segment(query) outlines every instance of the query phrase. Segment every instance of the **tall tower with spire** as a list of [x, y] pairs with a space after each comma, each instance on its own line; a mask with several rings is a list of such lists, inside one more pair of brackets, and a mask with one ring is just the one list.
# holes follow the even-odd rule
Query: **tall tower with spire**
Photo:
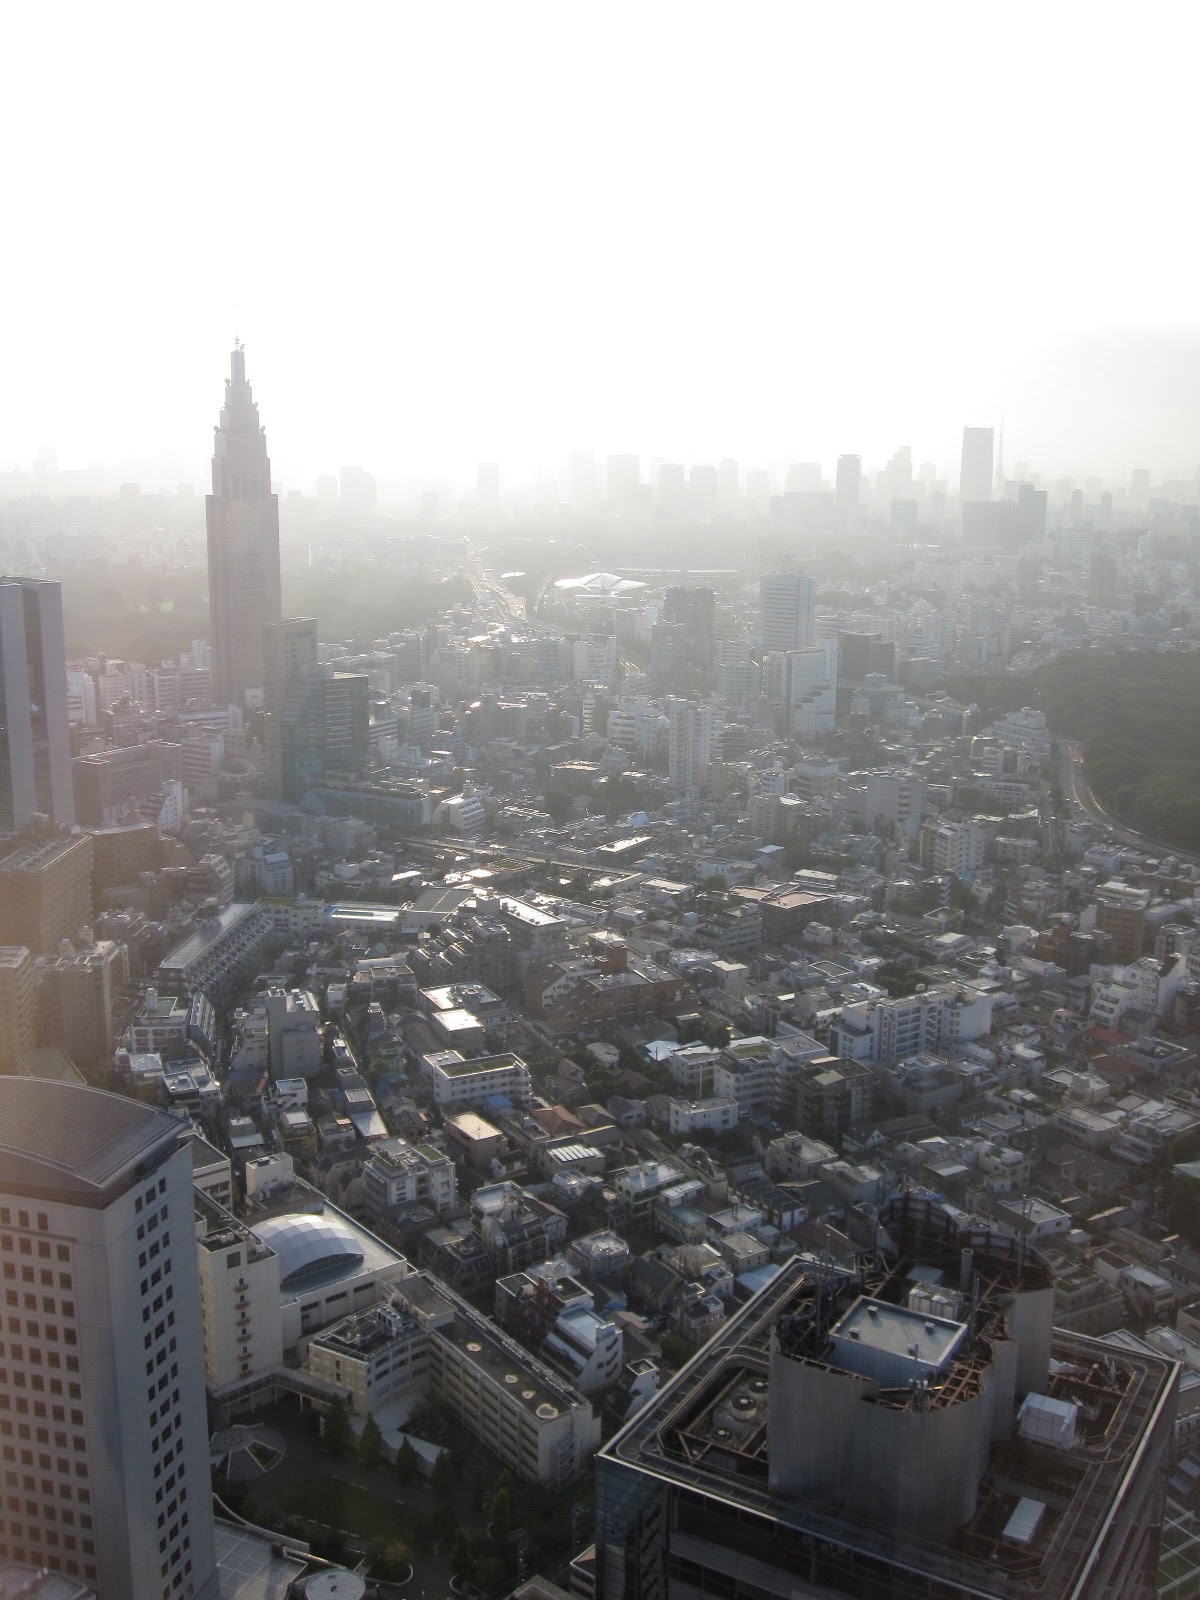
[[212, 464], [212, 491], [206, 502], [214, 693], [219, 703], [243, 703], [248, 691], [261, 691], [264, 685], [264, 628], [280, 623], [281, 611], [278, 498], [273, 492], [265, 435], [245, 372], [244, 349], [238, 340], [231, 354], [231, 371], [215, 436]]

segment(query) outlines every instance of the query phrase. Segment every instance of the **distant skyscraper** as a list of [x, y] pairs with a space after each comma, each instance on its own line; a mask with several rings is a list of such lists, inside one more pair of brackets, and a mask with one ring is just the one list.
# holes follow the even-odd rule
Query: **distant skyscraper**
[[265, 436], [245, 373], [244, 352], [239, 344], [231, 354], [231, 377], [226, 381], [225, 400], [216, 430], [212, 470], [213, 491], [206, 501], [214, 692], [219, 703], [242, 703], [248, 691], [260, 691], [264, 685], [263, 628], [278, 621], [281, 614], [278, 499], [273, 492]]
[[994, 440], [994, 431], [991, 427], [964, 427], [960, 472], [960, 499], [962, 503], [991, 501], [992, 496]]
[[348, 515], [369, 517], [374, 516], [377, 508], [377, 484], [373, 475], [358, 465], [343, 465], [340, 469], [339, 510]]
[[75, 820], [71, 766], [61, 589], [57, 583], [32, 579], [0, 577], [0, 833], [22, 830], [36, 813], [48, 814], [59, 826], [70, 826]]
[[846, 509], [856, 507], [860, 502], [862, 477], [861, 458], [857, 455], [841, 455], [838, 460], [835, 484], [835, 503], [840, 508]]
[[0, 1372], [0, 1433], [10, 1477], [0, 1527], [0, 1557], [46, 1567], [91, 1585], [101, 1600], [214, 1600], [217, 1593], [194, 1223], [192, 1160], [186, 1126], [166, 1112], [114, 1095], [55, 1081], [0, 1076], [0, 1243], [6, 1280], [37, 1282], [37, 1293], [10, 1287], [5, 1356]]
[[811, 577], [795, 573], [778, 573], [762, 577], [759, 584], [760, 639], [764, 652], [787, 652], [805, 648], [813, 642], [814, 628], [815, 583]]
[[623, 510], [635, 509], [641, 497], [640, 459], [637, 455], [613, 454], [608, 456], [606, 464], [606, 495], [611, 506]]
[[298, 804], [314, 781], [330, 771], [360, 772], [368, 763], [369, 681], [365, 674], [339, 672], [318, 663], [317, 623], [313, 618], [287, 618], [264, 630], [266, 737], [268, 780], [273, 798]]

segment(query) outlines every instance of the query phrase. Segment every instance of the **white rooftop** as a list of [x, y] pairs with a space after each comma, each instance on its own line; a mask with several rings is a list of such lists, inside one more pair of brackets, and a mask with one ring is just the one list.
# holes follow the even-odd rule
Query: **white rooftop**
[[829, 1332], [838, 1363], [850, 1371], [877, 1378], [886, 1384], [900, 1383], [944, 1370], [967, 1331], [964, 1323], [916, 1312], [884, 1301], [864, 1296], [857, 1298]]

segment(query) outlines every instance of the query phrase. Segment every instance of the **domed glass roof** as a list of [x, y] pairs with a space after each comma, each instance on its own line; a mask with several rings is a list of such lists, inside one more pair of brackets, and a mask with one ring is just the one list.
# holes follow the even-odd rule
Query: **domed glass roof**
[[281, 1289], [290, 1290], [337, 1267], [348, 1268], [364, 1260], [364, 1250], [352, 1232], [341, 1222], [322, 1214], [294, 1213], [269, 1218], [258, 1224], [252, 1231], [275, 1252], [280, 1262]]

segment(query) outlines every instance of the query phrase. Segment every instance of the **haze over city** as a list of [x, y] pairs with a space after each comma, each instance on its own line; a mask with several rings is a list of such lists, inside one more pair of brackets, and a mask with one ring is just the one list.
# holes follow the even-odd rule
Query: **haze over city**
[[692, 4], [284, 5], [26, 9], [6, 22], [6, 330], [0, 370], [0, 1598], [104, 1600], [1195, 1600], [1200, 1590], [1200, 402], [1192, 185], [1196, 20], [1154, 10]]
[[28, 7], [7, 21], [8, 57], [36, 68], [11, 76], [0, 118], [10, 162], [6, 372], [0, 415], [4, 466], [27, 465], [50, 443], [63, 466], [130, 463], [146, 488], [202, 481], [214, 357], [238, 332], [254, 351], [259, 394], [273, 421], [276, 479], [311, 491], [316, 475], [355, 460], [392, 482], [466, 481], [478, 459], [502, 462], [507, 482], [537, 479], [571, 449], [638, 451], [645, 459], [832, 462], [848, 449], [881, 466], [901, 441], [952, 479], [962, 421], [1006, 424], [1009, 452], [1047, 475], [1096, 473], [1115, 483], [1139, 464], [1169, 478], [1192, 473], [1198, 453], [1190, 100], [1197, 25], [1192, 8], [1151, 8], [1132, 31], [1121, 7], [749, 6], [351, 7], [334, 30], [316, 6], [216, 6], [198, 28], [187, 12], [129, 5], [106, 11]]

